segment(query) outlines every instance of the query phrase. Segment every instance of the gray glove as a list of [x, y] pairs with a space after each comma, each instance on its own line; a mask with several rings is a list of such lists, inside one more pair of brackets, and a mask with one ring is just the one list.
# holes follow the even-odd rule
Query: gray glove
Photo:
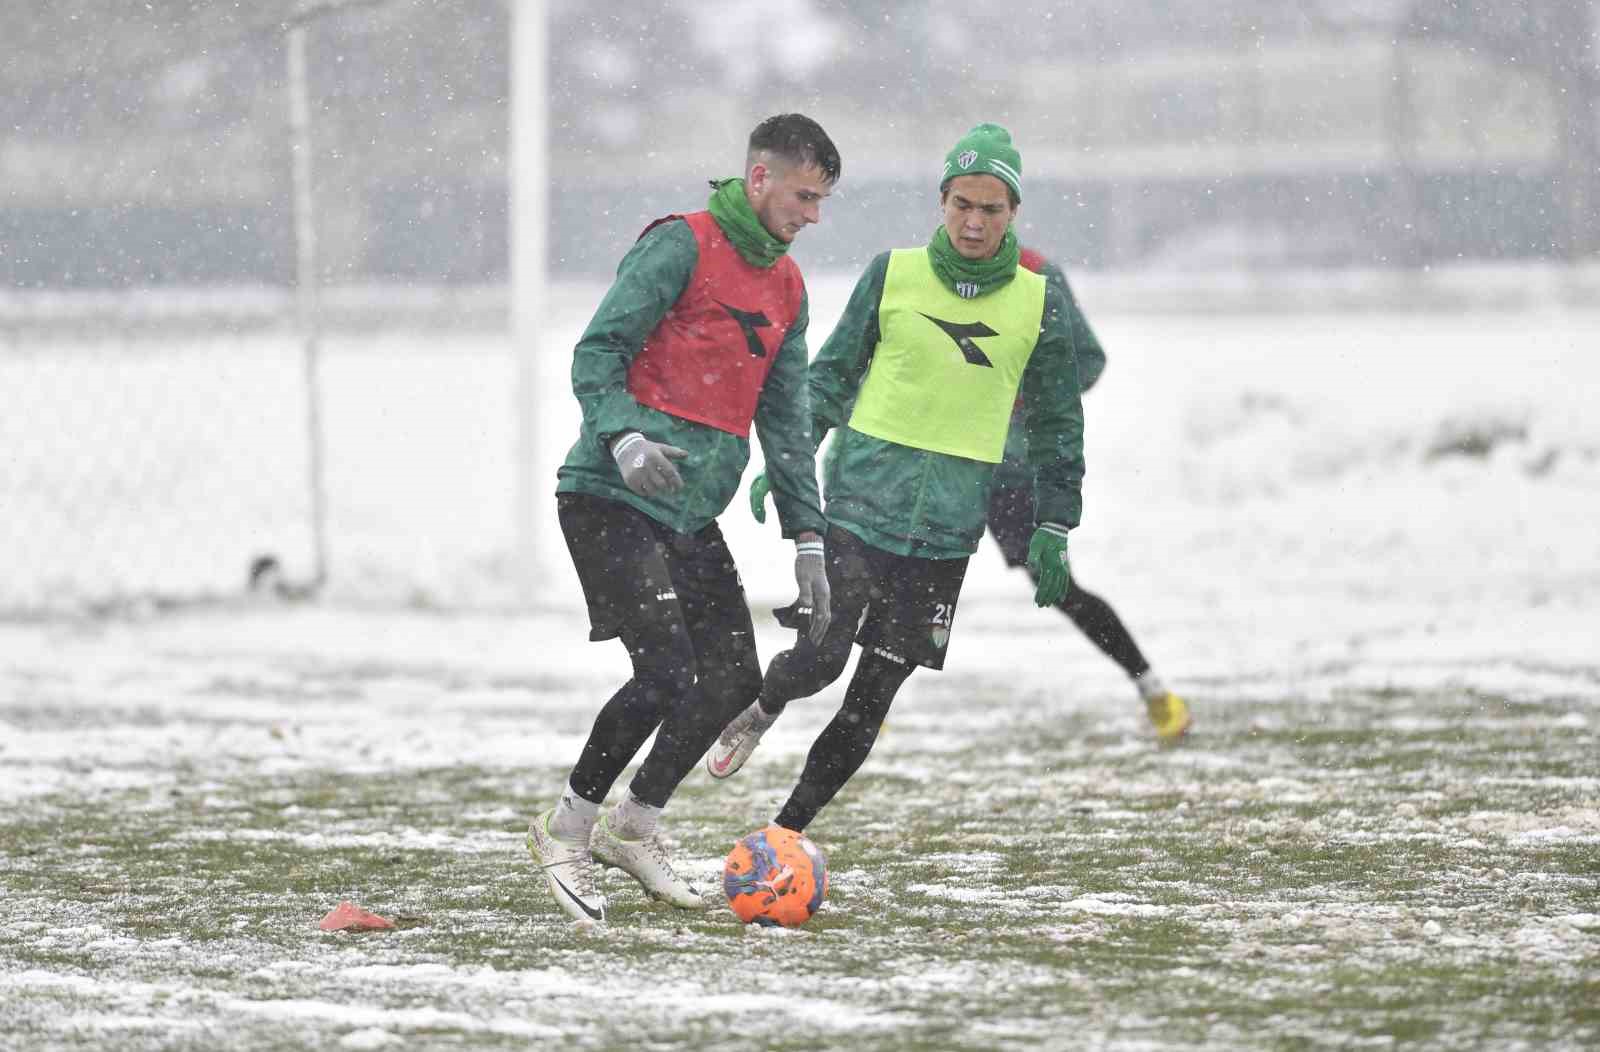
[[672, 461], [687, 458], [689, 453], [681, 448], [652, 441], [639, 432], [631, 431], [617, 437], [611, 444], [611, 452], [619, 467], [624, 482], [631, 491], [640, 496], [653, 497], [666, 492], [679, 492], [685, 483]]
[[796, 540], [795, 576], [798, 588], [798, 606], [801, 611], [809, 609], [810, 623], [808, 636], [813, 644], [820, 644], [831, 622], [831, 591], [827, 576], [823, 541], [819, 538], [814, 540]]

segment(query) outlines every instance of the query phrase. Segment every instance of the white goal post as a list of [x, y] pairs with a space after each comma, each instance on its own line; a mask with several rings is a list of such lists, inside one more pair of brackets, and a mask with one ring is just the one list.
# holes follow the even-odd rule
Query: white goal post
[[[386, 6], [389, 0], [308, 0], [293, 18], [249, 28], [250, 45], [282, 56], [283, 82], [264, 87], [258, 138], [275, 146], [261, 155], [272, 168], [238, 173], [292, 206], [294, 284], [0, 292], [0, 618], [111, 613], [321, 594], [333, 601], [496, 606], [534, 599], [544, 562], [553, 478], [539, 439], [547, 242], [546, 67], [548, 4], [543, 0], [509, 0], [506, 49], [512, 102], [507, 164], [509, 276], [507, 286], [438, 293], [450, 330], [392, 328], [391, 317], [425, 317], [431, 290], [403, 285], [320, 288], [319, 242], [333, 253], [346, 229], [321, 230], [316, 207], [317, 148], [329, 148], [317, 93], [320, 19]], [[252, 567], [274, 567], [264, 592], [250, 593]]]
[[513, 27], [510, 63], [512, 84], [511, 157], [510, 318], [517, 374], [514, 504], [518, 596], [527, 603], [536, 597], [541, 576], [541, 541], [549, 511], [548, 492], [552, 483], [541, 467], [536, 408], [540, 401], [539, 364], [543, 336], [539, 322], [544, 313], [547, 275], [548, 131], [547, 70], [548, 13], [546, 0], [511, 0]]

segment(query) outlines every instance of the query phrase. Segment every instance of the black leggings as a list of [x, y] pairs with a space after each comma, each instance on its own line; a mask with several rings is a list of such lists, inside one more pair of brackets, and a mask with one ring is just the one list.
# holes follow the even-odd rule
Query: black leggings
[[[812, 745], [799, 781], [775, 821], [783, 827], [801, 831], [850, 779], [869, 754], [898, 690], [916, 666], [904, 656], [864, 647], [840, 709]], [[780, 713], [789, 701], [816, 694], [838, 679], [847, 664], [857, 632], [870, 603], [887, 604], [878, 558], [862, 542], [834, 527], [828, 533], [828, 571], [831, 594], [832, 621], [820, 645], [813, 644], [802, 628], [793, 647], [774, 657], [761, 688], [761, 705], [768, 713]], [[884, 619], [893, 624], [897, 611], [879, 611]]]
[[850, 683], [842, 706], [813, 743], [797, 785], [775, 819], [777, 825], [801, 832], [861, 767], [872, 748], [896, 694], [914, 666], [893, 661], [864, 650]]
[[[1106, 600], [1082, 587], [1074, 577], [1066, 594], [1056, 605], [1091, 641], [1131, 677], [1138, 677], [1151, 667], [1120, 618]], [[1009, 567], [1026, 567], [1028, 549], [1035, 527], [1032, 487], [1008, 487], [996, 486], [991, 493], [987, 524]], [[1028, 569], [1029, 577], [1037, 584], [1038, 576]]]
[[725, 724], [757, 698], [762, 678], [748, 606], [730, 554], [715, 522], [693, 535], [678, 534], [623, 503], [582, 495], [558, 495], [559, 519], [589, 604], [593, 640], [620, 636], [632, 661], [633, 675], [602, 707], [569, 781], [582, 798], [600, 804], [647, 738], [660, 731], [630, 785], [630, 791], [645, 804], [662, 808]]

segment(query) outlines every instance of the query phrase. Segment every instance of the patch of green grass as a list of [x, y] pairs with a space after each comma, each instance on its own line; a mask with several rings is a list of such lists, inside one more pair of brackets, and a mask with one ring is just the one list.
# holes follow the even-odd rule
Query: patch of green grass
[[[0, 1030], [30, 1048], [181, 1048], [185, 1039], [96, 1027], [121, 1015], [195, 1026], [239, 1049], [327, 1047], [357, 1029], [386, 1024], [411, 1047], [710, 1047], [742, 1031], [760, 1047], [936, 1050], [1012, 1047], [1268, 1048], [1355, 1047], [1371, 1041], [1458, 1048], [1500, 1042], [1576, 1050], [1600, 1040], [1600, 928], [1561, 919], [1595, 912], [1595, 831], [1519, 840], [1522, 831], [1580, 821], [1593, 810], [1593, 785], [1575, 774], [1600, 742], [1584, 727], [1532, 749], [1520, 722], [1554, 718], [1556, 704], [1470, 702], [1516, 718], [1445, 740], [1383, 729], [1396, 707], [1418, 722], [1446, 722], [1467, 704], [1458, 696], [1393, 693], [1344, 696], [1333, 720], [1258, 733], [1247, 705], [1179, 751], [1130, 751], [1123, 739], [980, 732], [958, 753], [929, 749], [914, 720], [903, 720], [810, 832], [830, 855], [834, 885], [825, 911], [793, 933], [745, 929], [725, 909], [691, 914], [648, 903], [626, 878], [608, 873], [609, 930], [581, 933], [556, 912], [521, 845], [528, 787], [558, 784], [564, 771], [467, 765], [404, 770], [324, 769], [257, 777], [238, 765], [196, 770], [176, 791], [72, 792], [23, 800], [0, 817], [0, 981], [16, 975], [0, 1009]], [[796, 771], [760, 755], [748, 773], [722, 785], [692, 774], [666, 814], [680, 857], [716, 895], [716, 866], [736, 836], [764, 822]], [[315, 921], [344, 897], [406, 922], [395, 933], [320, 933]], [[1288, 699], [1260, 713], [1280, 719], [1296, 705]], [[984, 766], [1003, 751], [1016, 765]]]

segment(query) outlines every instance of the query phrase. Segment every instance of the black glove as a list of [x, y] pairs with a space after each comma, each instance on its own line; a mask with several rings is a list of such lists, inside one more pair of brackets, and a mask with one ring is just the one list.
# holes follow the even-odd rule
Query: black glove
[[624, 482], [631, 491], [640, 496], [653, 497], [665, 492], [677, 492], [683, 488], [683, 480], [672, 461], [688, 458], [689, 453], [681, 448], [652, 441], [639, 432], [631, 431], [617, 437], [611, 444], [611, 452], [618, 465]]

